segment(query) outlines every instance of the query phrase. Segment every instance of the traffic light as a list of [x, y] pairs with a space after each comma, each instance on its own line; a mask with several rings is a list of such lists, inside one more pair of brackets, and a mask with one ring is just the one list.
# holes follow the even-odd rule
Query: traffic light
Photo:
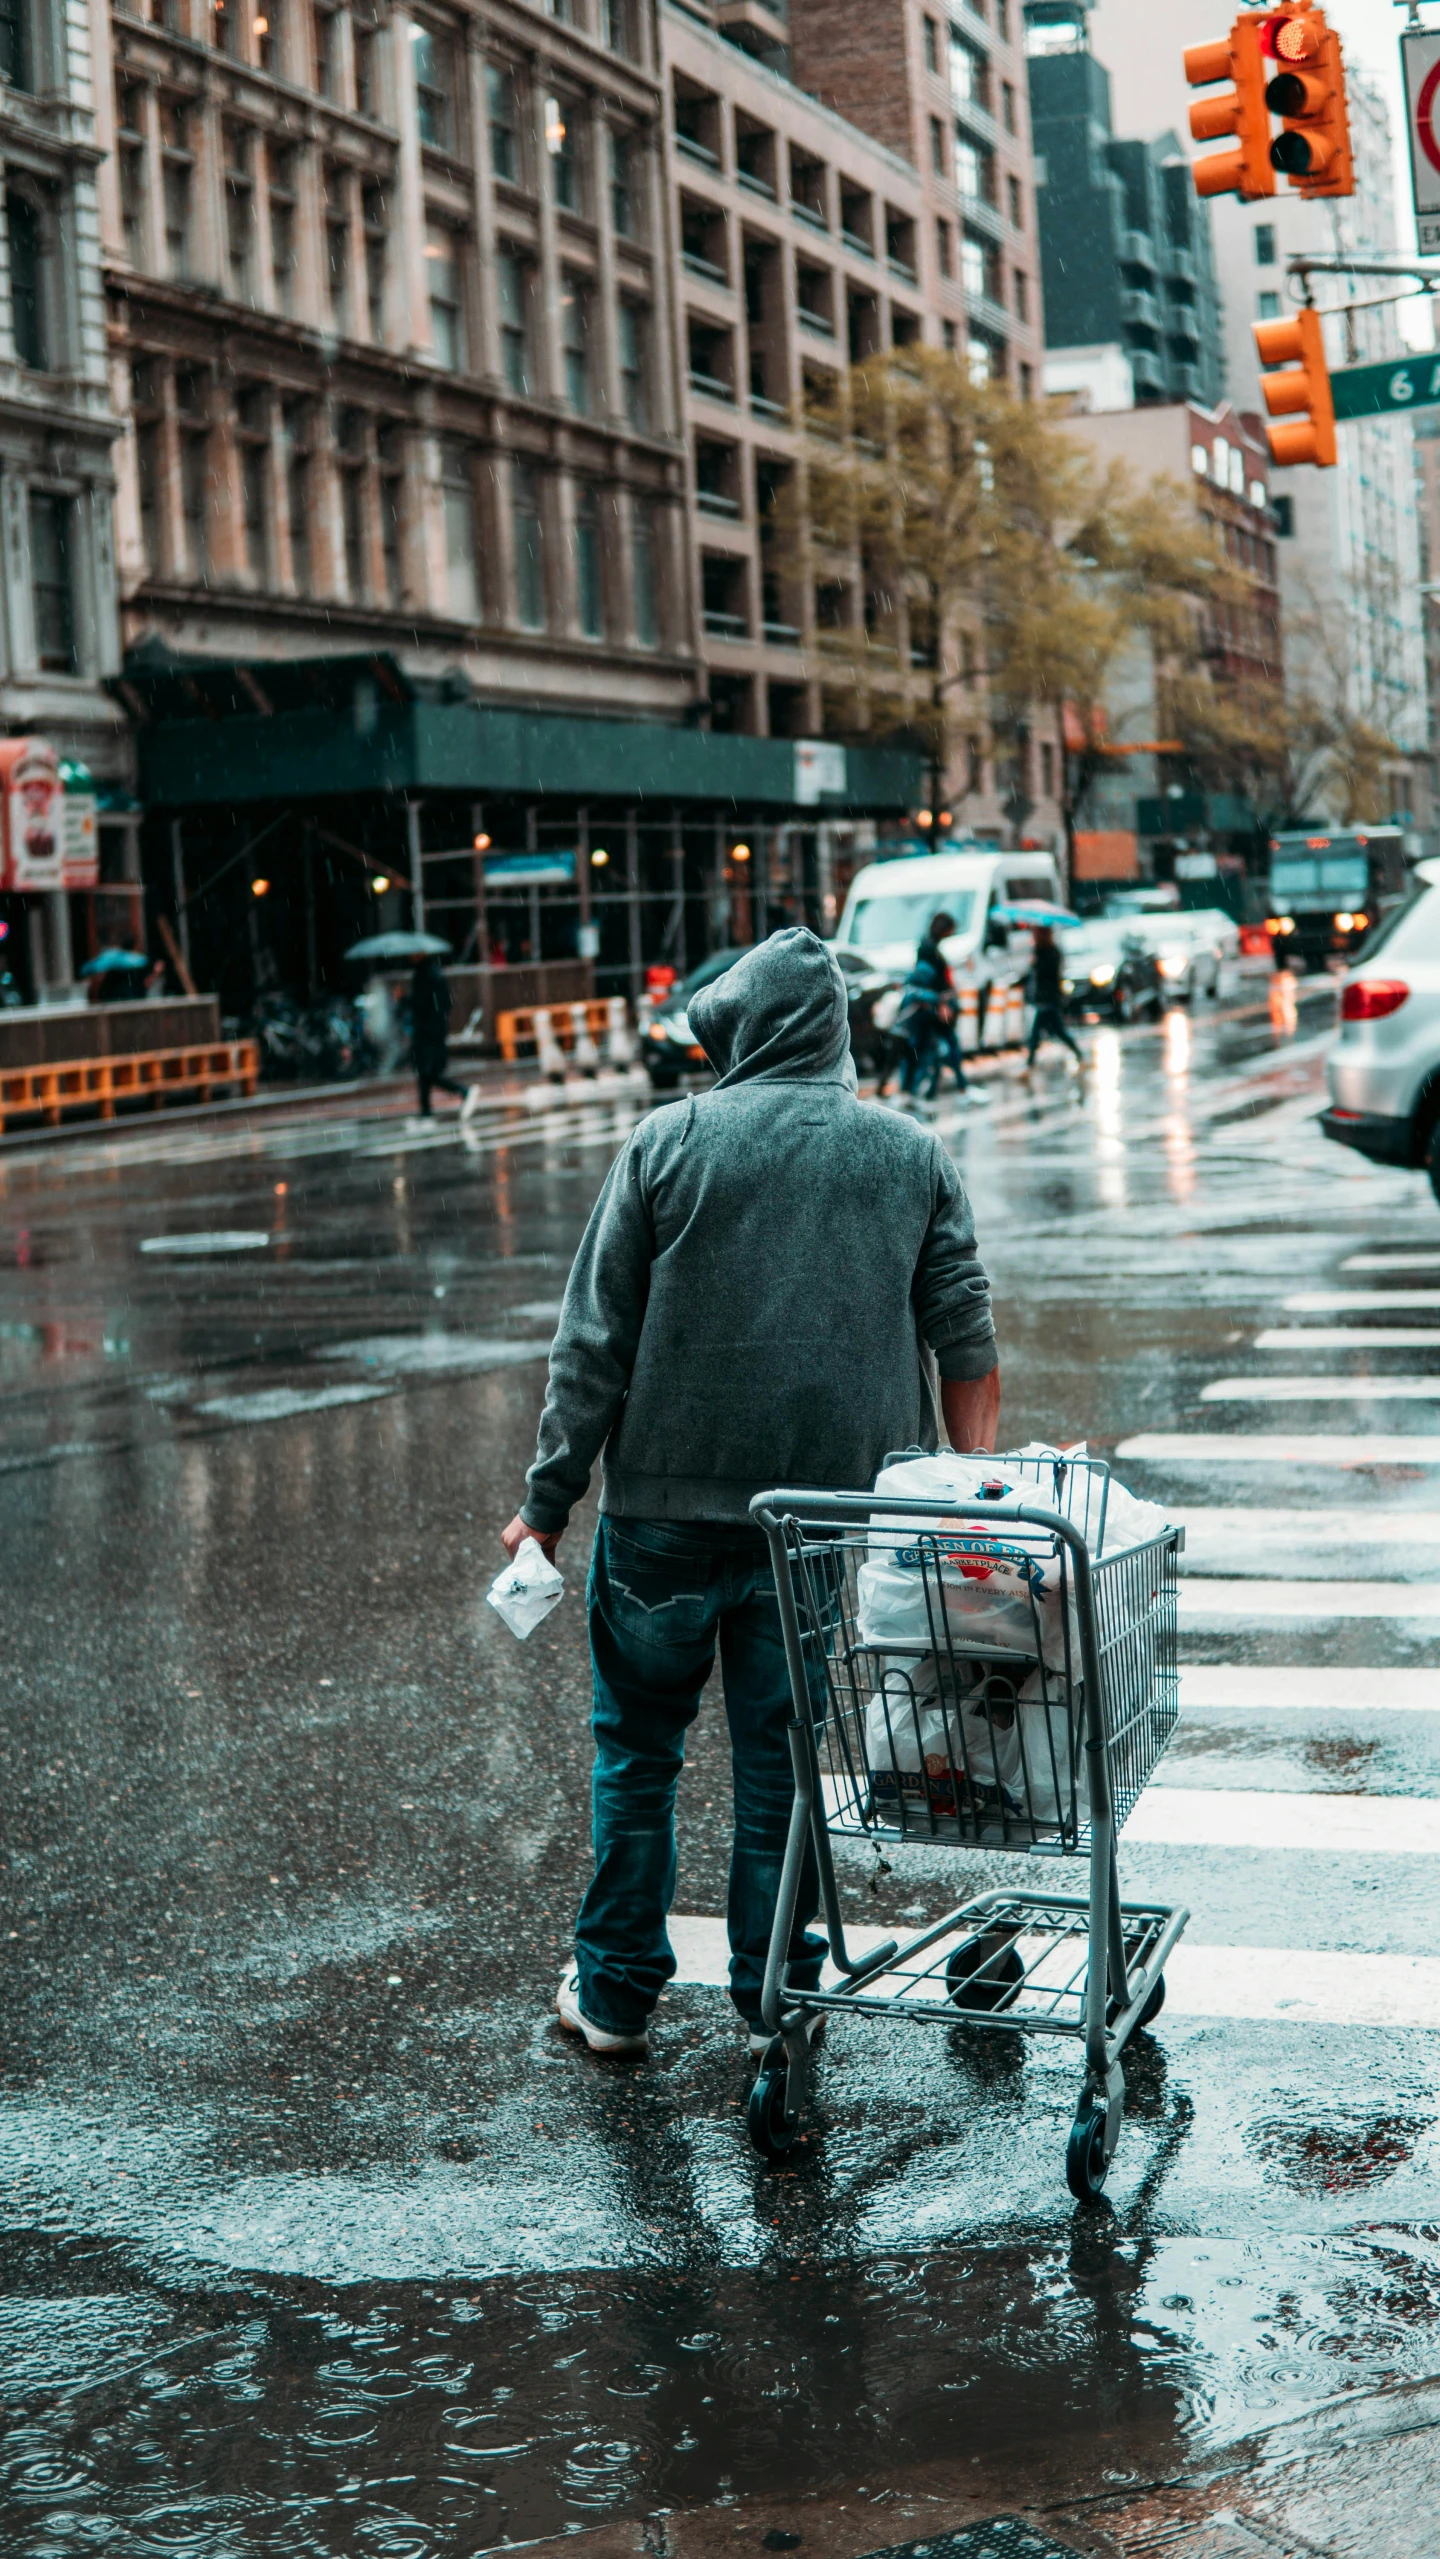
[[1252, 324], [1261, 366], [1294, 366], [1298, 369], [1262, 374], [1260, 387], [1268, 412], [1286, 422], [1266, 428], [1272, 460], [1281, 467], [1305, 463], [1331, 467], [1337, 460], [1334, 409], [1319, 312], [1306, 306], [1289, 319]]
[[1354, 181], [1342, 54], [1338, 35], [1328, 27], [1321, 9], [1308, 6], [1267, 20], [1264, 41], [1276, 68], [1264, 91], [1268, 110], [1282, 118], [1283, 129], [1269, 149], [1272, 163], [1304, 197], [1353, 195]]
[[1197, 142], [1234, 135], [1235, 149], [1206, 157], [1193, 165], [1194, 188], [1201, 198], [1232, 191], [1247, 201], [1275, 195], [1276, 181], [1269, 150], [1269, 118], [1266, 102], [1266, 58], [1262, 40], [1269, 22], [1255, 15], [1237, 18], [1227, 39], [1186, 49], [1183, 59], [1186, 81], [1199, 88], [1229, 79], [1235, 86], [1225, 95], [1196, 102], [1189, 110], [1190, 130]]

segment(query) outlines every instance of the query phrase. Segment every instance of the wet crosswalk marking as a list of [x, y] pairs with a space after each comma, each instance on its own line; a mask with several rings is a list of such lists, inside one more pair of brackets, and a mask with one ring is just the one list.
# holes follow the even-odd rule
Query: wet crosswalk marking
[[1171, 1787], [1153, 1782], [1143, 1793], [1125, 1825], [1124, 1838], [1134, 1844], [1374, 1856], [1440, 1854], [1440, 1799], [1424, 1797], [1276, 1791], [1221, 1787]]
[[1298, 1292], [1285, 1297], [1282, 1304], [1284, 1312], [1319, 1314], [1394, 1310], [1409, 1311], [1440, 1308], [1440, 1289], [1406, 1288], [1391, 1290], [1365, 1289], [1324, 1289]]
[[1257, 1351], [1293, 1351], [1306, 1353], [1318, 1350], [1368, 1348], [1406, 1349], [1440, 1347], [1440, 1326], [1315, 1326], [1264, 1329], [1255, 1338], [1254, 1346]]
[[[1188, 1933], [1173, 1951], [1166, 1966], [1167, 2019], [1206, 2018], [1360, 2027], [1398, 2026], [1440, 2030], [1440, 1959], [1324, 1949], [1196, 1943]], [[676, 1984], [723, 1988], [728, 1982], [728, 1946], [725, 1923], [719, 1916], [672, 1914], [667, 1925], [677, 1961]], [[863, 1955], [896, 1931], [871, 1924], [847, 1928], [847, 1952]], [[826, 1987], [838, 1986], [839, 1973], [827, 1966]], [[867, 2028], [878, 2035], [888, 2030], [878, 2019]]]
[[1135, 1434], [1117, 1444], [1117, 1460], [1174, 1465], [1198, 1465], [1209, 1469], [1217, 1465], [1275, 1463], [1298, 1467], [1440, 1466], [1440, 1435], [1314, 1433], [1160, 1432]]
[[1184, 1568], [1192, 1572], [1210, 1555], [1238, 1550], [1247, 1558], [1268, 1546], [1311, 1553], [1327, 1545], [1396, 1547], [1440, 1544], [1440, 1511], [1392, 1507], [1368, 1508], [1353, 1505], [1342, 1507], [1184, 1507], [1186, 1542]]
[[1182, 1632], [1239, 1627], [1254, 1623], [1298, 1620], [1312, 1622], [1374, 1618], [1440, 1621], [1440, 1584], [1386, 1580], [1377, 1575], [1366, 1580], [1331, 1582], [1315, 1579], [1210, 1578], [1203, 1576], [1182, 1580], [1179, 1591], [1179, 1624]]
[[1342, 1270], [1373, 1272], [1420, 1270], [1440, 1270], [1440, 1251], [1416, 1250], [1362, 1252], [1350, 1255], [1341, 1264]]
[[1390, 1666], [1328, 1666], [1218, 1663], [1180, 1665], [1179, 1692], [1181, 1714], [1206, 1711], [1239, 1714], [1276, 1711], [1440, 1713], [1440, 1673], [1434, 1669]]
[[1363, 1377], [1286, 1376], [1222, 1378], [1202, 1388], [1199, 1400], [1203, 1403], [1229, 1401], [1289, 1402], [1316, 1401], [1440, 1400], [1440, 1372], [1431, 1376], [1376, 1374]]

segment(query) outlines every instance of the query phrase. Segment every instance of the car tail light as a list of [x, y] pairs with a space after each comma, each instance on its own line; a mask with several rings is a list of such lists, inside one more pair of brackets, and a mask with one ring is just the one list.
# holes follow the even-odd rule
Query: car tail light
[[1407, 1000], [1410, 990], [1406, 982], [1386, 979], [1362, 979], [1345, 986], [1341, 999], [1341, 1019], [1347, 1021], [1362, 1021], [1382, 1018], [1396, 1012]]

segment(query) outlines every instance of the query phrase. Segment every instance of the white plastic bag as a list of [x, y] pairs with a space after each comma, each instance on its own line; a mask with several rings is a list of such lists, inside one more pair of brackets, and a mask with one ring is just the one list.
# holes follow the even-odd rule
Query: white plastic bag
[[[1074, 1728], [1064, 1695], [1052, 1675], [1046, 1683], [1038, 1666], [1020, 1689], [1016, 1712], [1017, 1793], [1037, 1824], [1058, 1826], [1070, 1818], [1072, 1767], [1075, 1787], [1075, 1810], [1080, 1821], [1089, 1817], [1088, 1768], [1084, 1745], [1083, 1689], [1076, 1682]], [[1017, 1772], [1023, 1760], [1023, 1775]]]
[[[885, 1646], [900, 1642], [935, 1645], [942, 1639], [941, 1613], [953, 1636], [1001, 1653], [1042, 1654], [1055, 1669], [1067, 1661], [1061, 1566], [1050, 1536], [1011, 1522], [955, 1519], [922, 1526], [881, 1512], [872, 1516], [867, 1559], [856, 1575], [861, 1642]], [[979, 1505], [989, 1484], [1034, 1499], [1033, 1489], [1000, 1459], [944, 1453], [900, 1461], [880, 1471], [874, 1490], [943, 1505]], [[1078, 1635], [1072, 1598], [1070, 1608], [1070, 1660], [1078, 1664]]]
[[937, 1817], [956, 1817], [956, 1779], [962, 1796], [959, 1810], [968, 1813], [1003, 1803], [1012, 1811], [1021, 1808], [1020, 1753], [1014, 1730], [1014, 1709], [994, 1711], [977, 1690], [960, 1702], [942, 1697], [936, 1660], [887, 1664], [879, 1690], [866, 1703], [865, 1744], [874, 1798], [879, 1808], [928, 1807]]
[[517, 1639], [526, 1640], [564, 1596], [564, 1579], [532, 1536], [522, 1542], [513, 1561], [499, 1574], [487, 1594], [488, 1601]]

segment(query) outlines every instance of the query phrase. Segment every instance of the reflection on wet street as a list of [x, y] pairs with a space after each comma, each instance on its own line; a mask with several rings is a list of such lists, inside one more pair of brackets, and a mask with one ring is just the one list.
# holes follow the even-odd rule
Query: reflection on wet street
[[[1073, 2048], [841, 2020], [816, 2066], [812, 2137], [777, 2172], [744, 2139], [747, 2061], [710, 1954], [724, 1902], [730, 1779], [719, 1714], [702, 1716], [681, 1795], [680, 1978], [662, 2003], [648, 2069], [593, 2062], [557, 2034], [549, 2007], [587, 1854], [588, 1676], [580, 1598], [590, 1514], [561, 1546], [568, 1598], [523, 1649], [482, 1604], [530, 1454], [547, 1349], [575, 1242], [635, 1104], [602, 1100], [421, 1128], [354, 1109], [162, 1127], [0, 1155], [0, 1499], [10, 1600], [0, 1770], [4, 1988], [0, 2075], [0, 2551], [466, 2555], [627, 2519], [732, 2507], [742, 2548], [806, 2498], [877, 2511], [848, 2551], [885, 2545], [921, 2491], [991, 2512], [1126, 2493], [1337, 2396], [1432, 2373], [1437, 2305], [1437, 1718], [1440, 1225], [1428, 1186], [1325, 1145], [1314, 1123], [1332, 996], [1278, 980], [1246, 1005], [1172, 1012], [1154, 1031], [1094, 1031], [1086, 1074], [996, 1072], [988, 1111], [942, 1109], [995, 1285], [1009, 1441], [1082, 1439], [1187, 1524], [1180, 1732], [1121, 1843], [1125, 1891], [1190, 1904], [1164, 2014], [1127, 2060], [1127, 2119], [1103, 2211], [1076, 2210], [1062, 2168], [1078, 2073]], [[933, 1846], [841, 1867], [857, 1925], [915, 1922], [1029, 1868]]]

